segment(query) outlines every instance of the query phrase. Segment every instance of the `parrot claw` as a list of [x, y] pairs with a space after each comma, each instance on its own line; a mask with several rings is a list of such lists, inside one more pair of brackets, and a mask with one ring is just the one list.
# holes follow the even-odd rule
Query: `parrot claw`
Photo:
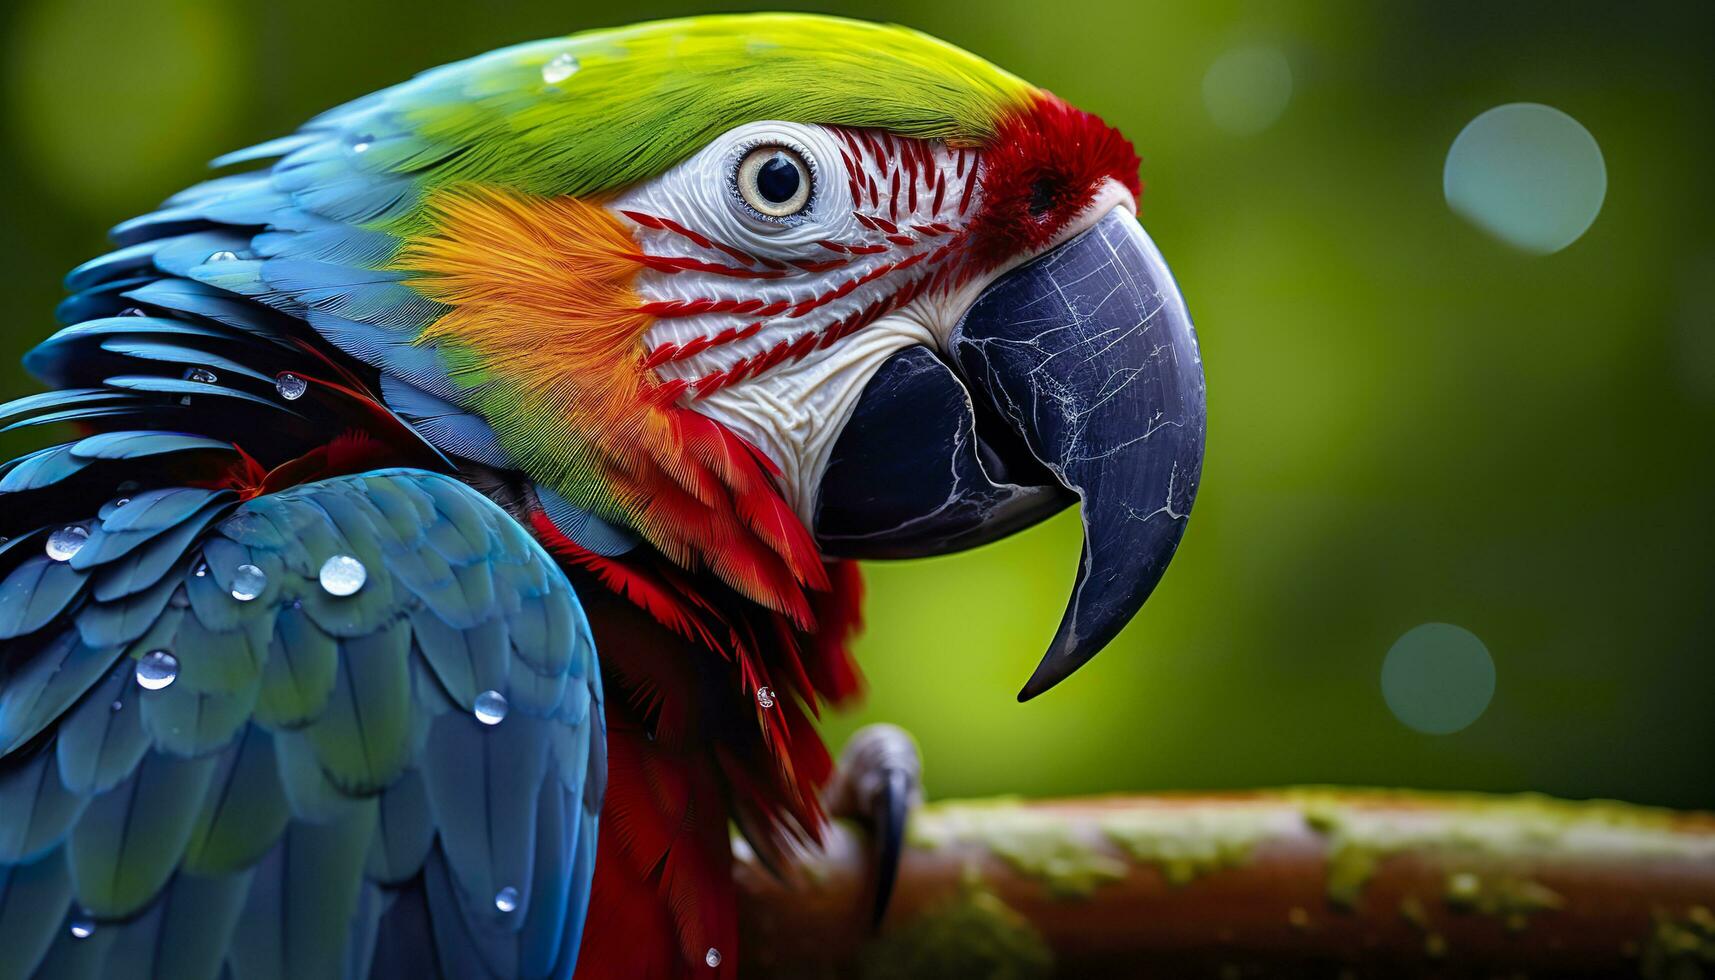
[[911, 810], [922, 803], [921, 761], [915, 742], [908, 733], [894, 725], [878, 724], [860, 729], [847, 741], [836, 772], [824, 797], [830, 816], [850, 818], [863, 824], [871, 834], [871, 929], [879, 929], [889, 906], [904, 850], [905, 835]]

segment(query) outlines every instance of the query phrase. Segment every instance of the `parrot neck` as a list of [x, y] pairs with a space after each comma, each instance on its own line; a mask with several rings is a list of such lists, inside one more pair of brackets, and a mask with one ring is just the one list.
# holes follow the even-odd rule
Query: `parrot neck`
[[578, 977], [681, 975], [661, 951], [676, 949], [683, 963], [699, 964], [709, 949], [737, 952], [730, 827], [735, 825], [769, 865], [782, 867], [790, 847], [819, 841], [824, 819], [820, 796], [833, 765], [811, 719], [824, 703], [839, 704], [855, 697], [861, 684], [846, 643], [857, 627], [862, 588], [853, 562], [829, 564], [830, 589], [815, 594], [818, 630], [806, 634], [784, 615], [753, 603], [712, 575], [688, 573], [647, 547], [609, 558], [581, 548], [539, 510], [527, 522], [568, 571], [588, 616], [603, 672], [610, 772], [596, 866], [596, 886], [605, 899], [593, 906]]

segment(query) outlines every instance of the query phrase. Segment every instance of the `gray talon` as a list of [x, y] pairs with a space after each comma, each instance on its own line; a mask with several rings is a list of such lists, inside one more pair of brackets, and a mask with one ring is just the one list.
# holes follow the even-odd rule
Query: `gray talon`
[[911, 809], [922, 804], [921, 761], [915, 742], [902, 728], [880, 723], [860, 729], [848, 740], [824, 798], [831, 816], [852, 818], [870, 829], [874, 871], [871, 927], [878, 927], [886, 913], [895, 884], [903, 850], [906, 827]]

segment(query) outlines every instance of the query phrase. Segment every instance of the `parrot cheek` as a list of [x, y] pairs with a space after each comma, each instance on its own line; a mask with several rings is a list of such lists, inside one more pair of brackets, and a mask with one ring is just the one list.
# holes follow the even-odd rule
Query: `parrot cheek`
[[1183, 533], [1200, 476], [1204, 439], [1204, 383], [1195, 332], [1170, 271], [1129, 208], [1117, 204], [1063, 243], [992, 280], [965, 308], [936, 352], [923, 345], [898, 350], [870, 377], [830, 451], [817, 494], [813, 531], [828, 554], [872, 558], [918, 557], [974, 547], [1035, 523], [1077, 500], [1086, 536], [1076, 584], [1057, 634], [1020, 696], [1021, 701], [1047, 690], [1089, 660], [1126, 625], [1158, 583]]

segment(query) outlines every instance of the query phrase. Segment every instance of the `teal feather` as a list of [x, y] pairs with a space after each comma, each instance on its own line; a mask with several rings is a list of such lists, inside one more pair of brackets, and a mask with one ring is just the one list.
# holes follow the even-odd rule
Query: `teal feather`
[[120, 431], [102, 433], [90, 436], [71, 445], [70, 450], [76, 456], [83, 459], [131, 460], [154, 456], [197, 451], [211, 451], [230, 452], [233, 446], [228, 442], [188, 433]]
[[10, 462], [0, 480], [0, 494], [17, 493], [49, 486], [68, 478], [90, 464], [90, 458], [77, 456], [72, 445], [64, 445], [41, 450]]
[[234, 497], [229, 494], [214, 495], [197, 510], [163, 533], [148, 539], [123, 557], [100, 568], [96, 575], [93, 595], [97, 600], [106, 602], [143, 592], [158, 583], [169, 571], [185, 562], [185, 555], [194, 541], [213, 523], [234, 507]]
[[75, 388], [49, 391], [15, 399], [0, 406], [0, 421], [31, 415], [45, 410], [62, 409], [74, 406], [109, 402], [120, 396], [105, 389], [82, 389]]
[[65, 277], [64, 284], [68, 292], [78, 293], [110, 280], [134, 274], [141, 271], [152, 271], [155, 267], [155, 257], [171, 239], [157, 239], [126, 246], [77, 266]]
[[415, 639], [420, 651], [453, 702], [469, 711], [479, 693], [489, 690], [503, 690], [507, 687], [510, 664], [510, 644], [505, 621], [498, 618], [470, 629], [455, 628], [425, 607], [413, 611], [411, 619]]
[[214, 759], [184, 759], [153, 753], [146, 755], [133, 774], [115, 788], [92, 798], [69, 836], [68, 853], [78, 901], [91, 912], [102, 917], [124, 917], [139, 911], [161, 890], [179, 863], [214, 769]]
[[[95, 684], [120, 656], [121, 648], [85, 647], [73, 630], [48, 639], [40, 649], [28, 654], [0, 687], [0, 758], [8, 755], [54, 722]], [[24, 650], [10, 649], [7, 654], [16, 659]]]
[[0, 812], [7, 815], [6, 823], [0, 830], [0, 865], [32, 862], [60, 843], [84, 809], [88, 799], [63, 787], [56, 770], [54, 752], [38, 751], [30, 758], [0, 769]]
[[[602, 791], [588, 756], [601, 737], [592, 646], [570, 585], [539, 544], [492, 503], [455, 480], [418, 471], [382, 471], [312, 484], [238, 503], [231, 494], [162, 488], [103, 503], [88, 573], [101, 602], [72, 600], [13, 642], [0, 695], [0, 868], [11, 882], [26, 859], [71, 859], [54, 916], [20, 917], [0, 890], [0, 932], [32, 929], [19, 945], [41, 969], [94, 978], [164, 971], [190, 977], [320, 975], [369, 965], [405, 889], [435, 942], [434, 962], [565, 977], [594, 866], [581, 858], [585, 831], [540, 825], [544, 815], [580, 814]], [[317, 580], [321, 563], [334, 553], [358, 556], [369, 576], [354, 596], [331, 596]], [[136, 685], [134, 658], [159, 648], [179, 658], [174, 681], [154, 691]], [[483, 725], [471, 714], [477, 693], [502, 691], [512, 704], [500, 725]], [[73, 942], [65, 934], [65, 911], [74, 900], [96, 915], [96, 935]], [[38, 531], [18, 549], [0, 547], [0, 564], [46, 566]], [[251, 600], [233, 597], [234, 574], [241, 564], [255, 564], [267, 580]], [[493, 906], [499, 888], [517, 888], [520, 906], [510, 917]], [[79, 447], [96, 456], [128, 452], [114, 440]], [[172, 435], [140, 450], [150, 455], [184, 448]], [[200, 918], [209, 930], [193, 939], [184, 931]]]
[[184, 859], [184, 872], [208, 876], [228, 875], [252, 867], [272, 849], [289, 823], [291, 811], [280, 781], [272, 735], [259, 725], [249, 727], [234, 751], [224, 753], [196, 818]]
[[111, 602], [89, 602], [76, 613], [76, 625], [83, 643], [88, 646], [113, 646], [127, 644], [141, 636], [156, 622], [180, 585], [174, 578], [166, 577], [146, 589]]
[[[437, 849], [425, 863], [424, 880], [429, 918], [435, 925], [433, 934], [440, 976], [472, 977], [490, 980], [517, 975], [516, 969], [508, 969], [506, 935], [496, 927], [481, 928], [473, 924], [467, 911], [468, 903], [449, 870], [446, 857]], [[501, 960], [501, 969], [495, 969], [490, 963]]]
[[154, 341], [131, 340], [109, 337], [101, 342], [101, 348], [106, 351], [148, 361], [156, 361], [183, 366], [213, 369], [220, 377], [240, 376], [271, 386], [274, 379], [255, 370], [238, 361], [202, 350]]
[[63, 561], [53, 560], [44, 554], [26, 560], [13, 570], [0, 585], [0, 640], [10, 640], [36, 632], [56, 617], [67, 611], [82, 595], [88, 576], [87, 570]]
[[[156, 268], [171, 275], [199, 280], [194, 271], [236, 263], [249, 248], [249, 235], [238, 230], [224, 229], [197, 232], [161, 239], [161, 244], [151, 257]], [[210, 264], [208, 259], [223, 253], [231, 253], [235, 258]]]
[[139, 546], [188, 519], [218, 496], [217, 492], [198, 488], [178, 487], [141, 492], [124, 506], [105, 508], [109, 514], [94, 527], [89, 538], [67, 564], [73, 569], [88, 570], [108, 563], [129, 554]]
[[396, 885], [418, 874], [436, 839], [436, 832], [424, 782], [419, 772], [412, 770], [406, 772], [380, 794], [376, 834], [367, 859], [367, 877], [388, 885]]
[[64, 922], [70, 903], [72, 887], [62, 851], [55, 851], [37, 861], [23, 864], [0, 861], [0, 951], [0, 980], [22, 980], [36, 975], [36, 968], [56, 938], [65, 932]]
[[108, 280], [62, 300], [55, 308], [54, 319], [61, 323], [73, 323], [110, 316], [124, 308], [133, 307], [119, 299], [128, 291], [145, 285], [155, 280], [154, 275], [139, 275]]
[[342, 975], [350, 929], [363, 879], [364, 858], [375, 823], [373, 799], [352, 807], [346, 815], [325, 823], [293, 822], [284, 839], [258, 866], [238, 926], [244, 940], [228, 946], [228, 960], [235, 976], [249, 980], [293, 980], [300, 977], [333, 977]]
[[[151, 941], [130, 962], [136, 965], [138, 979], [218, 977], [230, 945], [242, 939], [236, 935], [238, 920], [251, 887], [252, 873], [247, 870], [208, 878], [181, 870], [155, 907], [159, 920], [148, 937]], [[114, 966], [111, 954], [108, 967]]]
[[331, 699], [317, 721], [303, 730], [324, 772], [341, 791], [353, 795], [371, 795], [395, 781], [408, 763], [410, 738], [408, 657], [412, 633], [402, 620], [376, 632], [343, 641]]
[[131, 775], [151, 745], [149, 735], [143, 728], [131, 663], [125, 660], [60, 723], [55, 741], [59, 781], [67, 791], [83, 798], [108, 791]]
[[535, 867], [531, 877], [540, 884], [531, 897], [531, 910], [519, 939], [521, 973], [533, 976], [551, 975], [567, 939], [568, 915], [573, 897], [569, 883], [576, 880], [575, 866], [580, 813], [574, 801], [558, 785], [547, 785], [539, 795], [535, 823], [538, 835], [534, 852]]
[[336, 640], [317, 626], [300, 609], [288, 608], [280, 611], [273, 634], [257, 709], [258, 720], [273, 727], [297, 728], [320, 715], [331, 696], [338, 669], [339, 644]]
[[300, 132], [271, 140], [240, 150], [228, 153], [215, 159], [211, 165], [215, 167], [222, 167], [268, 159], [285, 155], [301, 147], [317, 142], [320, 138], [318, 134]]
[[323, 823], [343, 819], [365, 801], [343, 793], [322, 767], [316, 750], [302, 731], [276, 730], [274, 741], [277, 767], [281, 788], [295, 822]]

